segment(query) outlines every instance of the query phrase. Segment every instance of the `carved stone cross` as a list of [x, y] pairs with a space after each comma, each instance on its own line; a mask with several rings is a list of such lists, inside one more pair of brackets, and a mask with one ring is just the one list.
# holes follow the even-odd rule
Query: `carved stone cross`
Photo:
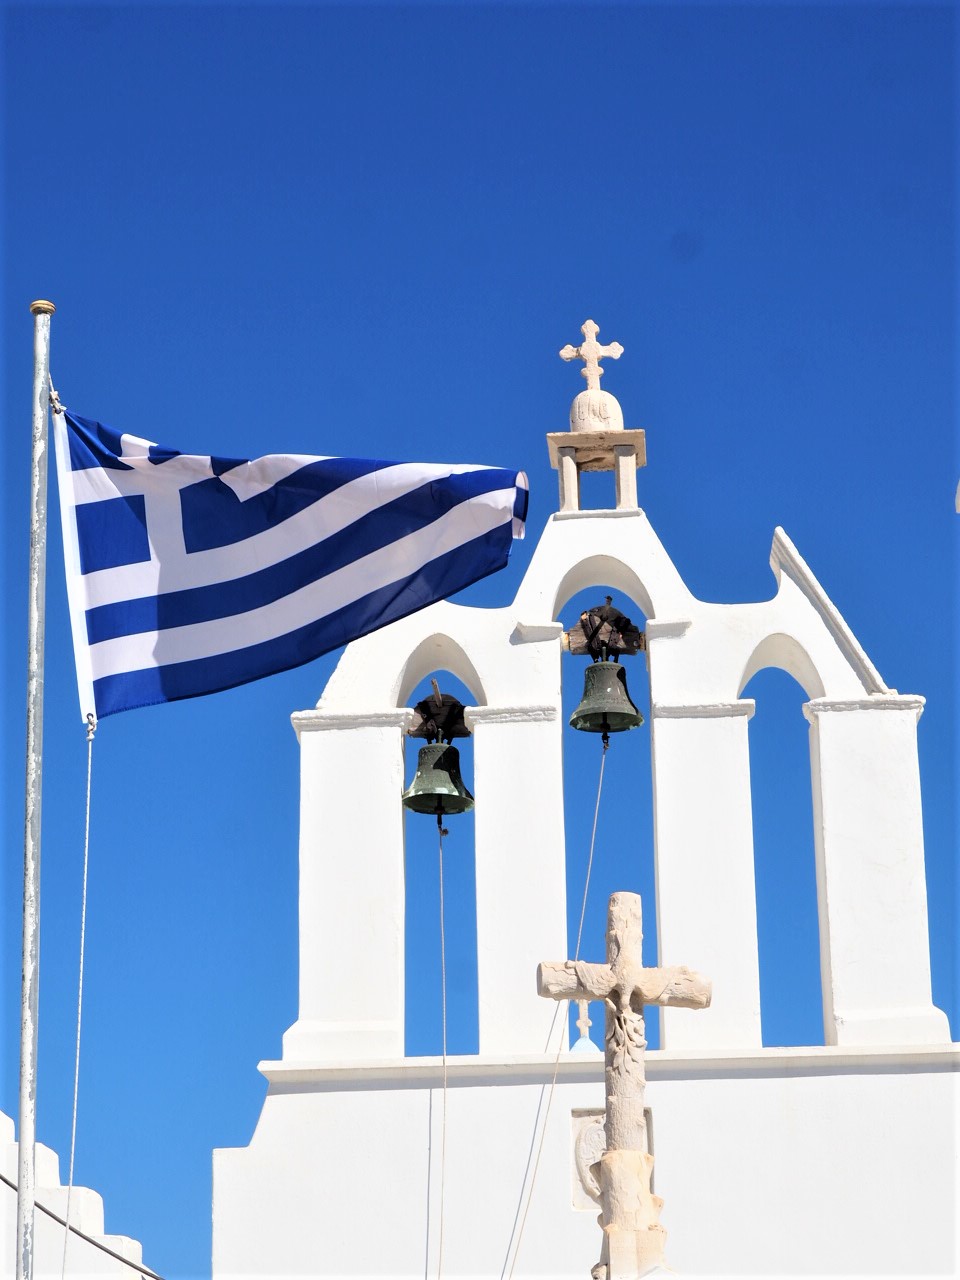
[[538, 969], [538, 993], [547, 998], [571, 1000], [604, 1000], [606, 1008], [605, 1053], [606, 1114], [605, 1127], [606, 1150], [601, 1157], [598, 1178], [602, 1211], [599, 1221], [604, 1235], [601, 1259], [593, 1271], [594, 1280], [636, 1280], [663, 1263], [664, 1229], [658, 1221], [663, 1201], [649, 1190], [653, 1159], [647, 1152], [646, 1122], [644, 1118], [645, 1050], [643, 1007], [646, 1003], [704, 1009], [711, 1003], [711, 983], [686, 967], [644, 968], [642, 962], [642, 903], [638, 894], [620, 891], [609, 897], [606, 964], [571, 961], [541, 964]]
[[611, 358], [618, 359], [623, 353], [623, 347], [617, 342], [606, 345], [599, 344], [596, 339], [600, 328], [589, 318], [580, 329], [586, 340], [577, 347], [568, 344], [562, 348], [559, 354], [561, 358], [568, 362], [578, 358], [583, 359], [586, 366], [580, 371], [587, 382], [588, 390], [600, 390], [600, 378], [604, 371], [598, 362], [603, 358]]

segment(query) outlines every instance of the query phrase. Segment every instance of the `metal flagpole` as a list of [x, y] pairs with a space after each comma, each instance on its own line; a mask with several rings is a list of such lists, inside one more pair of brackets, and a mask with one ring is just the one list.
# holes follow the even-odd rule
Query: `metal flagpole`
[[35, 1142], [39, 969], [39, 933], [44, 639], [50, 326], [55, 305], [40, 299], [29, 306], [34, 318], [34, 377], [32, 423], [31, 512], [29, 576], [25, 819], [19, 1117], [18, 1199], [17, 1204], [17, 1280], [32, 1280], [35, 1207]]

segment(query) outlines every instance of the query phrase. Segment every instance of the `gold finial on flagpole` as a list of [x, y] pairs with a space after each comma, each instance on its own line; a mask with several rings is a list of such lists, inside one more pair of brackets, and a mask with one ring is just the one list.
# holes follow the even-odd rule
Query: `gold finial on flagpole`
[[40, 299], [30, 303], [30, 310], [33, 315], [52, 315], [56, 309], [54, 304], [47, 300]]

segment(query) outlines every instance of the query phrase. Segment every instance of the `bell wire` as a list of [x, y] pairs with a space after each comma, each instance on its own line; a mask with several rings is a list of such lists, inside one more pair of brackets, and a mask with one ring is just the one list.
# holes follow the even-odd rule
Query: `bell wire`
[[[559, 1063], [563, 1048], [564, 1036], [568, 1034], [566, 1007], [560, 1021], [561, 1032], [553, 1067], [553, 1073], [549, 1091], [535, 1160], [508, 1274], [508, 1280], [512, 1280], [520, 1249], [523, 1235], [537, 1177], [559, 1070]], [[599, 811], [602, 792], [606, 757], [609, 746], [609, 735], [604, 733], [602, 739], [602, 749], [597, 791], [578, 932], [574, 961], [579, 959], [583, 928], [590, 884]], [[508, 1258], [511, 1249], [508, 1243]]]

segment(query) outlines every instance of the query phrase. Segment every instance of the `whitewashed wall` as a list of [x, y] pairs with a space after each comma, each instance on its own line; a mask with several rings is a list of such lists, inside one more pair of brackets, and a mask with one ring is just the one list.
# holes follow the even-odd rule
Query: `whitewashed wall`
[[[655, 1050], [647, 1059], [657, 1195], [663, 1196], [667, 1264], [680, 1275], [910, 1275], [955, 1274], [957, 1185], [954, 1140], [960, 1053], [946, 1047], [900, 1053], [822, 1048], [816, 1052], [788, 1049], [720, 1058]], [[271, 1086], [250, 1147], [214, 1153], [214, 1277], [388, 1276], [411, 1280], [437, 1275], [440, 1196], [440, 1065], [434, 1059], [300, 1070], [280, 1063], [262, 1064]], [[501, 1277], [522, 1205], [525, 1173], [540, 1138], [534, 1122], [550, 1090], [554, 1062], [544, 1056], [535, 1061], [459, 1060], [449, 1074], [443, 1275], [462, 1279]], [[574, 1110], [603, 1108], [602, 1061], [567, 1056], [554, 1094], [537, 1179], [513, 1276], [585, 1280], [600, 1256], [596, 1208], [578, 1207], [572, 1140]]]
[[[769, 601], [738, 605], [701, 603], [691, 595], [641, 510], [560, 513], [549, 521], [512, 607], [488, 611], [440, 603], [349, 646], [315, 709], [292, 717], [301, 743], [300, 1009], [278, 1063], [261, 1064], [271, 1086], [251, 1146], [214, 1153], [214, 1275], [425, 1276], [436, 1267], [439, 1063], [402, 1058], [404, 917], [401, 741], [410, 691], [435, 669], [452, 670], [479, 699], [467, 715], [474, 732], [480, 1056], [452, 1061], [447, 1151], [445, 1275], [501, 1276], [537, 1112], [554, 1067], [543, 1046], [554, 1009], [535, 994], [536, 963], [566, 954], [559, 610], [580, 589], [605, 583], [637, 602], [648, 618], [658, 931], [662, 963], [686, 963], [712, 978], [715, 999], [708, 1011], [663, 1010], [660, 1051], [649, 1056], [658, 1194], [665, 1196], [669, 1263], [687, 1274], [933, 1273], [953, 1265], [958, 1057], [944, 1014], [932, 1005], [916, 733], [923, 700], [888, 688], [784, 532], [777, 529], [770, 556], [778, 590]], [[753, 704], [740, 695], [754, 672], [772, 664], [790, 672], [808, 693], [826, 1041], [816, 1050], [762, 1049], [748, 739]], [[594, 1213], [572, 1208], [571, 1109], [603, 1105], [599, 1062], [564, 1054], [524, 1245], [514, 1276], [585, 1276], [599, 1254]], [[348, 866], [337, 852], [354, 840], [358, 804], [368, 837]], [[518, 750], [539, 760], [537, 789], [511, 764]], [[361, 795], [352, 762], [365, 759]], [[352, 946], [361, 917], [365, 947]]]
[[[948, 1023], [931, 998], [916, 725], [924, 701], [889, 690], [782, 529], [775, 534], [770, 558], [779, 590], [765, 603], [731, 605], [703, 603], [691, 596], [642, 510], [557, 514], [548, 523], [512, 607], [492, 611], [440, 603], [349, 646], [315, 709], [293, 717], [301, 743], [301, 1004], [299, 1021], [285, 1036], [284, 1058], [374, 1057], [402, 1053], [403, 890], [401, 789], [403, 704], [417, 682], [436, 668], [450, 669], [483, 700], [469, 715], [474, 734], [481, 1052], [539, 1052], [549, 1016], [526, 977], [540, 957], [563, 954], [565, 938], [559, 610], [575, 592], [605, 582], [638, 602], [648, 617], [658, 929], [662, 963], [680, 956], [714, 980], [714, 1004], [693, 1023], [662, 1011], [662, 1046], [753, 1049], [762, 1045], [748, 738], [753, 703], [738, 696], [755, 671], [772, 664], [789, 671], [808, 692], [826, 1040], [844, 1045], [949, 1041]], [[342, 1009], [323, 978], [342, 955], [361, 888], [375, 943], [358, 959], [356, 989]], [[360, 806], [369, 835], [367, 860], [343, 869], [335, 851], [351, 843]], [[520, 748], [537, 760], [542, 785], [532, 791], [509, 762]], [[399, 976], [386, 990], [376, 990], [385, 964]], [[502, 911], [512, 913], [517, 929], [502, 928]], [[523, 860], [510, 856], [511, 841], [526, 849]], [[361, 782], [351, 764], [360, 757], [366, 761]], [[517, 939], [514, 953], [504, 950], [503, 938]], [[883, 954], [868, 967], [862, 955]]]
[[[42, 1211], [42, 1205], [64, 1220], [66, 1214], [67, 1187], [61, 1184], [59, 1162], [56, 1152], [43, 1144], [36, 1143], [36, 1206], [34, 1240], [34, 1280], [60, 1280], [64, 1242], [64, 1227]], [[18, 1147], [13, 1119], [0, 1111], [0, 1172], [8, 1182], [0, 1184], [0, 1277], [13, 1277], [16, 1273], [17, 1193], [8, 1183], [16, 1184], [18, 1173]], [[72, 1226], [132, 1263], [143, 1262], [140, 1243], [126, 1236], [104, 1233], [104, 1202], [98, 1193], [88, 1187], [74, 1186], [71, 1197], [70, 1220]], [[105, 1280], [136, 1280], [137, 1271], [105, 1253], [94, 1244], [71, 1233], [67, 1257], [67, 1277], [100, 1277]]]

